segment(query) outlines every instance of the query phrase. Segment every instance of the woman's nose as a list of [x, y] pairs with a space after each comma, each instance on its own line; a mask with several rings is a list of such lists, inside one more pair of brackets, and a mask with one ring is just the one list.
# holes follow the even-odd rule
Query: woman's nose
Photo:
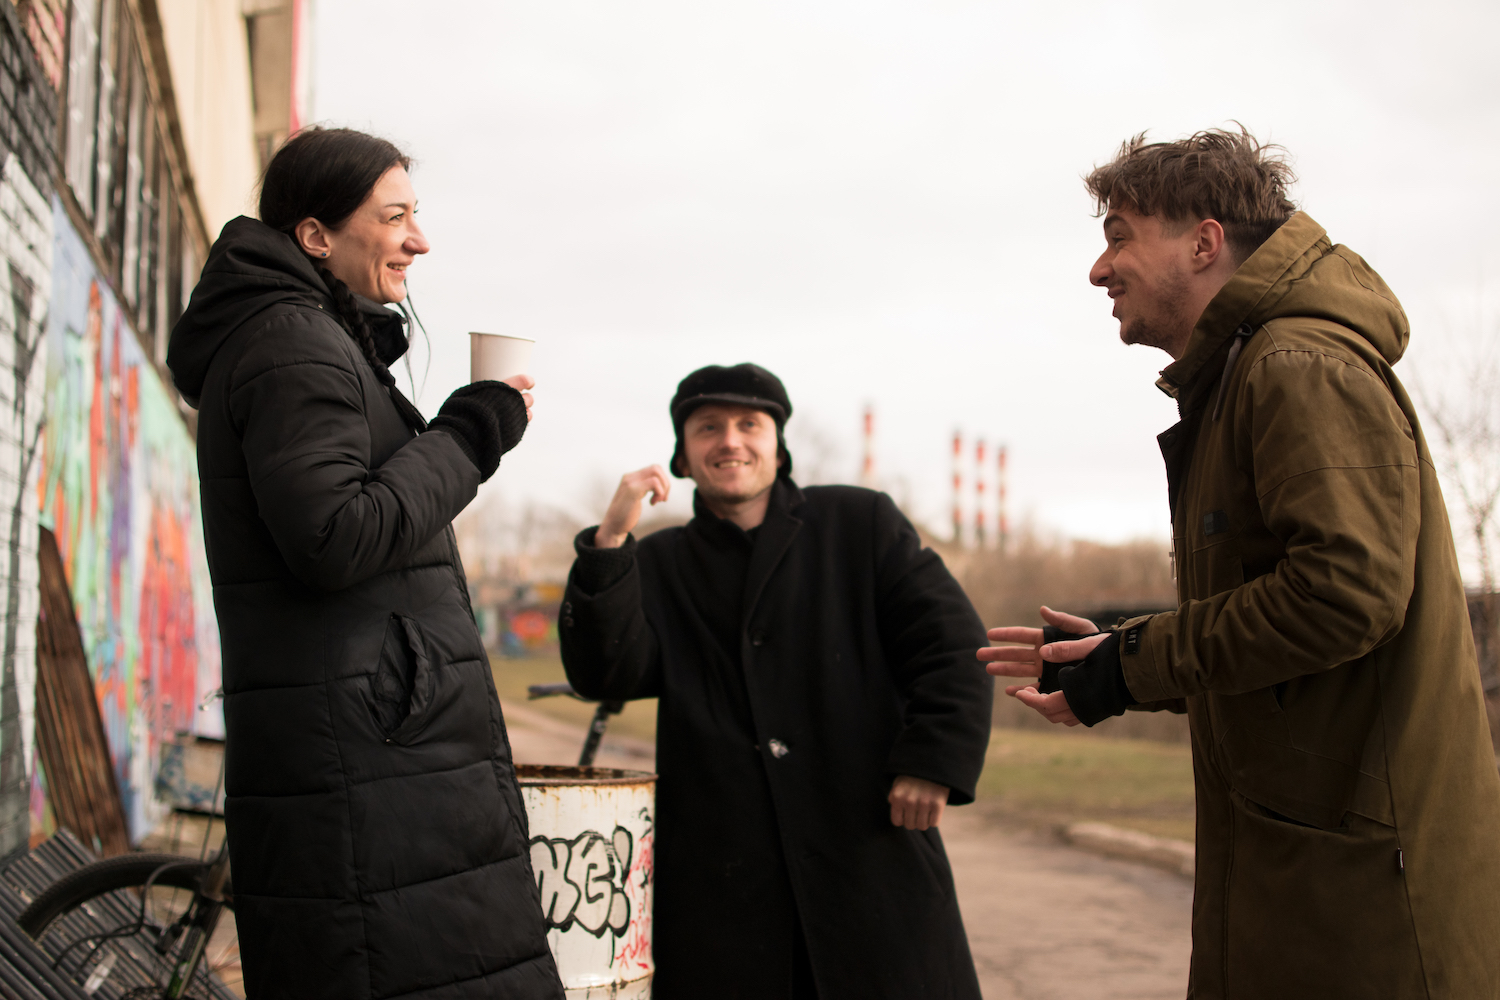
[[418, 226], [413, 225], [407, 238], [403, 244], [403, 248], [406, 252], [414, 254], [424, 254], [430, 251], [430, 244]]

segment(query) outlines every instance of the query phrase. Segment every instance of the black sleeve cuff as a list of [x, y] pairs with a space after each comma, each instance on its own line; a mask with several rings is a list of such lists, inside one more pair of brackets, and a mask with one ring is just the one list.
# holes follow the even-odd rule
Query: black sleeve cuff
[[1123, 714], [1128, 707], [1137, 703], [1126, 684], [1120, 659], [1120, 634], [1112, 631], [1084, 660], [1074, 665], [1065, 666], [1059, 672], [1060, 687], [1072, 712], [1084, 725], [1092, 727], [1107, 718]]
[[574, 565], [572, 583], [587, 595], [592, 596], [603, 592], [625, 577], [635, 561], [637, 542], [633, 535], [627, 535], [626, 541], [618, 548], [595, 548], [594, 543], [597, 526], [584, 529], [575, 538], [574, 545], [577, 558]]

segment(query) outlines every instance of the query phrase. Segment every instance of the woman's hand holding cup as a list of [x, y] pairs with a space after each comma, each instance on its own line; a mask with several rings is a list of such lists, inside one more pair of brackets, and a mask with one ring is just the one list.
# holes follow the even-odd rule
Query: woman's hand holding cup
[[533, 417], [532, 409], [534, 404], [534, 399], [531, 393], [526, 391], [534, 387], [535, 381], [530, 375], [520, 374], [500, 380], [520, 392], [526, 408], [526, 412], [528, 423]]

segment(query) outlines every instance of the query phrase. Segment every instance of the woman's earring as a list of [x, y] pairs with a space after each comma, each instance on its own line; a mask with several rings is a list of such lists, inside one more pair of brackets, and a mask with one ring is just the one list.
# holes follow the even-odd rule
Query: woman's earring
[[321, 256], [325, 258], [328, 256], [328, 251], [323, 251], [325, 252], [322, 252]]

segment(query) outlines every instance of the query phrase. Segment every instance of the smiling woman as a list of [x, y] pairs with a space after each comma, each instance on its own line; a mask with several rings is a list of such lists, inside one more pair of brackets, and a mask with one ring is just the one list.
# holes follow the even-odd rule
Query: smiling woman
[[526, 822], [498, 701], [450, 525], [528, 427], [530, 378], [476, 383], [454, 392], [430, 426], [397, 389], [388, 367], [408, 349], [402, 317], [383, 306], [405, 298], [405, 269], [429, 247], [416, 222], [408, 158], [386, 140], [349, 130], [312, 129], [295, 136], [272, 158], [263, 185], [260, 220], [237, 218], [224, 227], [171, 342], [168, 361], [183, 397], [199, 407], [198, 456], [207, 547], [222, 641], [226, 729], [226, 818], [246, 987], [252, 996], [340, 998], [470, 996], [562, 997], [529, 859]]

